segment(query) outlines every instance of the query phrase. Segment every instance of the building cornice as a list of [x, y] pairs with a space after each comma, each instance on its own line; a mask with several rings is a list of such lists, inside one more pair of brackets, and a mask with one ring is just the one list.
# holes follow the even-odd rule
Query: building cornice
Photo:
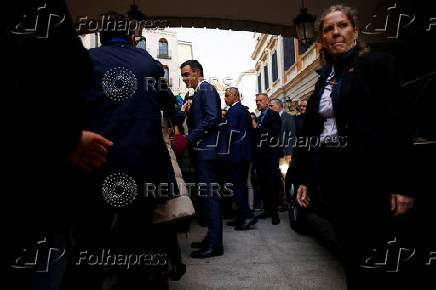
[[289, 90], [308, 76], [312, 73], [316, 71], [320, 66], [320, 60], [318, 57], [318, 59], [309, 65], [303, 70], [299, 73], [291, 80], [287, 82], [284, 86], [285, 91], [287, 91]]
[[192, 45], [192, 42], [181, 40], [177, 40], [177, 41], [179, 44]]
[[269, 97], [271, 98], [269, 99], [277, 99], [281, 97], [282, 95], [283, 97], [285, 93], [285, 89], [282, 87], [279, 88], [272, 93]]
[[256, 59], [260, 52], [260, 51], [268, 37], [268, 35], [264, 34], [263, 33], [260, 37], [260, 39], [256, 44], [253, 54], [251, 55], [251, 59], [254, 60]]
[[165, 35], [172, 36], [177, 36], [177, 32], [169, 31], [160, 30], [150, 29], [145, 29], [144, 28], [145, 32], [155, 34]]
[[240, 73], [235, 83], [238, 84], [239, 84], [242, 78], [246, 76], [256, 76], [256, 72], [252, 69], [251, 69], [247, 71], [245, 71]]
[[278, 37], [276, 36], [274, 36], [270, 38], [268, 44], [267, 43], [267, 48], [271, 50], [275, 49], [277, 45]]

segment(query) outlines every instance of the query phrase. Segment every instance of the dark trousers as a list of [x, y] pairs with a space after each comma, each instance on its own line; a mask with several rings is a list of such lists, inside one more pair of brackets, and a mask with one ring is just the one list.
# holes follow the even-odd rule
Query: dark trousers
[[228, 170], [228, 161], [227, 163], [225, 159], [217, 159], [216, 176], [216, 181], [221, 187], [220, 195], [221, 197], [220, 202], [223, 213], [223, 218], [233, 217], [233, 207], [232, 209], [233, 203], [232, 196], [226, 192], [223, 188], [224, 184], [229, 181]]
[[[398, 233], [393, 229], [390, 208], [390, 195], [384, 189], [382, 177], [372, 174], [376, 169], [364, 168], [365, 162], [361, 157], [352, 155], [340, 149], [322, 147], [320, 153], [320, 190], [322, 197], [327, 202], [329, 218], [333, 225], [337, 236], [338, 244], [344, 264], [347, 277], [347, 289], [400, 289], [396, 284], [399, 279], [400, 275], [390, 263], [395, 263], [396, 258], [392, 256], [394, 245], [405, 245]], [[388, 248], [390, 251], [390, 261], [383, 265]]]
[[258, 174], [256, 167], [255, 162], [252, 163], [251, 172], [251, 181], [253, 188], [253, 208], [257, 208], [258, 209], [262, 208], [262, 202], [263, 198], [262, 193], [260, 187], [259, 179]]
[[[165, 247], [164, 240], [166, 236], [162, 234], [162, 229], [151, 225], [152, 204], [134, 204], [129, 209], [119, 211], [116, 215], [111, 209], [103, 210], [97, 208], [93, 217], [91, 212], [84, 212], [82, 217], [76, 223], [73, 233], [73, 239], [74, 247], [69, 260], [62, 290], [74, 290], [78, 289], [89, 290], [102, 289], [103, 285], [113, 290], [124, 289], [168, 289], [167, 270], [168, 256]], [[127, 267], [123, 260], [115, 260], [114, 255], [133, 257], [131, 266]], [[88, 257], [103, 257], [96, 264]], [[137, 263], [132, 262], [138, 257]], [[153, 261], [148, 257], [153, 256]]]
[[223, 226], [221, 216], [221, 211], [220, 202], [218, 194], [219, 190], [214, 192], [214, 185], [216, 182], [216, 160], [197, 160], [197, 166], [199, 178], [199, 185], [201, 190], [198, 193], [198, 197], [204, 208], [208, 218], [208, 232], [207, 236], [210, 247], [215, 248], [222, 247], [223, 243]]
[[258, 175], [258, 179], [260, 186], [261, 191], [264, 199], [264, 206], [265, 212], [273, 215], [277, 214], [278, 201], [277, 180], [277, 171], [278, 157], [273, 156], [265, 154], [262, 154], [256, 158], [255, 164]]
[[232, 185], [233, 195], [235, 201], [239, 208], [239, 216], [245, 219], [254, 217], [250, 209], [248, 202], [248, 193], [247, 182], [249, 165], [249, 161], [243, 161], [236, 163], [230, 162], [228, 170], [229, 174], [229, 181]]

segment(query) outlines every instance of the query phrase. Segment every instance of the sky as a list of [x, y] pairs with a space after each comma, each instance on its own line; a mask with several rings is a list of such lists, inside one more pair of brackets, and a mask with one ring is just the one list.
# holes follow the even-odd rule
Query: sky
[[166, 30], [177, 32], [177, 39], [179, 40], [192, 42], [194, 58], [198, 60], [202, 65], [206, 79], [211, 77], [218, 78], [220, 83], [226, 78], [231, 78], [235, 81], [241, 72], [246, 71], [250, 69], [254, 69], [254, 62], [251, 58], [255, 45], [255, 41], [253, 37], [253, 32], [244, 32], [213, 29], [191, 28], [170, 28]]

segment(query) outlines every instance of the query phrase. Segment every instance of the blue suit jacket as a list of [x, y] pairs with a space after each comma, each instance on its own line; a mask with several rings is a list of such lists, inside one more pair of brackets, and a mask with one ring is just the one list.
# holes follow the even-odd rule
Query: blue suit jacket
[[252, 137], [253, 133], [252, 120], [249, 112], [238, 102], [231, 107], [228, 111], [227, 116], [227, 131], [228, 141], [230, 146], [229, 155], [229, 161], [234, 162], [249, 161], [252, 157]]
[[134, 178], [138, 186], [138, 193], [145, 182], [157, 184], [175, 182], [174, 174], [167, 149], [163, 139], [161, 127], [161, 116], [162, 104], [167, 103], [171, 96], [171, 92], [167, 90], [160, 90], [158, 81], [153, 86], [153, 80], [157, 80], [164, 75], [163, 66], [148, 54], [146, 50], [134, 47], [126, 43], [115, 43], [90, 50], [90, 56], [94, 64], [95, 80], [85, 97], [88, 116], [87, 120], [86, 129], [100, 134], [114, 142], [114, 146], [110, 148], [106, 163], [100, 174], [103, 179], [112, 172], [120, 172], [125, 173]]
[[218, 93], [212, 85], [204, 81], [196, 90], [194, 95], [193, 95], [191, 108], [187, 114], [187, 122], [189, 133], [187, 138], [188, 142], [193, 148], [196, 153], [197, 160], [211, 160], [217, 158], [223, 142], [219, 141], [222, 136], [219, 132], [219, 127], [221, 120], [221, 101]]

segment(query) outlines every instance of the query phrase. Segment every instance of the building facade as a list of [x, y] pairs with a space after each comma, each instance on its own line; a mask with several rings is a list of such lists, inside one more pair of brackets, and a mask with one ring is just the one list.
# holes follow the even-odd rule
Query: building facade
[[309, 98], [314, 89], [318, 76], [316, 71], [320, 66], [319, 51], [319, 47], [316, 43], [307, 48], [302, 46], [296, 38], [255, 33], [254, 36], [256, 43], [254, 51], [251, 57], [255, 61], [256, 87], [258, 93], [265, 93], [272, 99], [281, 99], [285, 104], [285, 109], [291, 113], [296, 114], [297, 105], [300, 100]]
[[234, 82], [233, 86], [238, 88], [239, 92], [240, 92], [241, 102], [244, 106], [248, 106], [250, 108], [250, 112], [254, 112], [256, 108], [255, 97], [257, 92], [256, 87], [256, 81], [257, 77], [254, 69], [240, 73], [238, 79]]

